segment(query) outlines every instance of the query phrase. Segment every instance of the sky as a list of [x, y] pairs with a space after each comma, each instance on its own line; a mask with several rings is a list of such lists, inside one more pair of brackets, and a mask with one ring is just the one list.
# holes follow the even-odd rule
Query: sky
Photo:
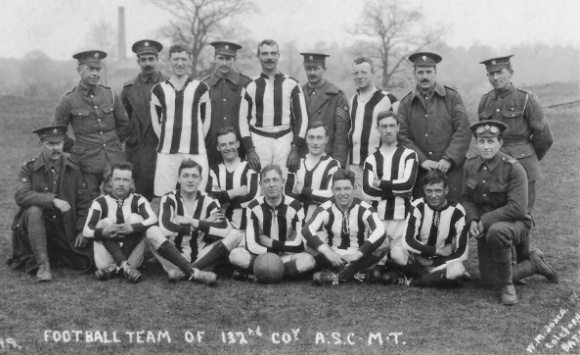
[[[151, 3], [141, 0], [0, 0], [0, 22], [3, 26], [0, 58], [21, 58], [33, 50], [41, 50], [52, 59], [70, 59], [73, 53], [94, 47], [87, 43], [88, 32], [92, 24], [104, 21], [117, 28], [117, 6], [124, 6], [126, 15], [126, 36], [128, 52], [133, 41], [145, 38], [158, 38], [158, 29], [170, 22], [171, 16]], [[444, 24], [449, 29], [443, 40], [450, 46], [469, 46], [476, 43], [502, 48], [513, 45], [540, 42], [551, 44], [572, 45], [578, 47], [580, 40], [580, 1], [574, 0], [407, 0], [403, 3], [421, 10], [424, 16], [422, 29]], [[272, 38], [282, 43], [295, 40], [298, 47], [307, 49], [319, 41], [343, 43], [353, 42], [354, 38], [347, 32], [360, 20], [364, 4], [363, 0], [252, 0], [261, 11], [243, 16], [239, 19], [250, 32], [250, 36], [256, 40]]]

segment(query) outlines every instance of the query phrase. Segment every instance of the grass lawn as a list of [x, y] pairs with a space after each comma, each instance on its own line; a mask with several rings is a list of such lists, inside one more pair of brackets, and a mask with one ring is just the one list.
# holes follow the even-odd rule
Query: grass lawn
[[[54, 268], [52, 284], [39, 284], [30, 276], [10, 270], [4, 262], [11, 254], [10, 224], [17, 209], [13, 197], [19, 164], [38, 153], [37, 139], [29, 132], [49, 122], [55, 102], [45, 100], [1, 97], [2, 127], [0, 134], [1, 147], [0, 228], [0, 353], [34, 354], [293, 354], [543, 354], [580, 353], [580, 324], [578, 305], [579, 284], [578, 245], [579, 197], [580, 106], [564, 107], [546, 110], [556, 142], [542, 163], [544, 178], [538, 186], [532, 245], [541, 249], [560, 275], [559, 285], [551, 285], [542, 277], [531, 277], [526, 286], [517, 286], [519, 303], [511, 308], [500, 305], [496, 291], [480, 288], [475, 240], [470, 241], [470, 259], [466, 266], [475, 279], [456, 289], [421, 289], [352, 282], [335, 287], [318, 288], [307, 281], [284, 282], [278, 285], [262, 285], [220, 278], [217, 289], [190, 283], [170, 284], [158, 265], [145, 267], [143, 282], [130, 286], [122, 278], [99, 283], [92, 275], [79, 275], [72, 270]], [[550, 84], [534, 89], [545, 105], [569, 101], [578, 96], [578, 85]]]

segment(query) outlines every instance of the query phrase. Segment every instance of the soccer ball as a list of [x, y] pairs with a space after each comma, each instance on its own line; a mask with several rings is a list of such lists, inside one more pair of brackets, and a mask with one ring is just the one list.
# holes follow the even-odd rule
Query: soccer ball
[[277, 255], [273, 253], [267, 253], [259, 255], [254, 262], [253, 270], [258, 282], [269, 284], [277, 283], [281, 281], [283, 277], [284, 273], [284, 265], [281, 258]]

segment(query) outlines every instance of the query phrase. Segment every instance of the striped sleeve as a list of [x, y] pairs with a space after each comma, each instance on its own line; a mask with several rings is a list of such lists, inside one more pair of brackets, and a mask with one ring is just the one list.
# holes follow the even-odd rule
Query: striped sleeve
[[219, 170], [219, 166], [215, 166], [209, 169], [209, 175], [208, 182], [206, 185], [206, 190], [221, 203], [228, 203], [232, 200], [226, 190], [221, 189], [219, 181], [218, 175], [215, 170]]
[[294, 200], [288, 205], [286, 219], [289, 223], [290, 227], [287, 227], [286, 232], [286, 237], [284, 241], [272, 240], [272, 251], [279, 252], [283, 252], [296, 253], [304, 251], [304, 244], [302, 234], [303, 223], [305, 215], [304, 214], [304, 210], [301, 203], [296, 200]]
[[313, 201], [321, 204], [327, 201], [334, 196], [331, 187], [331, 183], [333, 174], [339, 169], [339, 164], [337, 160], [332, 159], [327, 166], [324, 172], [326, 175], [325, 183], [318, 189], [313, 189], [308, 187], [304, 187], [302, 193], [304, 195]]
[[162, 87], [158, 83], [152, 90], [150, 105], [151, 121], [153, 129], [157, 137], [161, 137], [161, 127], [162, 113], [163, 111], [162, 106], [162, 102], [159, 96], [163, 97]]
[[205, 82], [200, 82], [200, 86], [205, 87], [205, 91], [202, 95], [200, 99], [199, 109], [200, 117], [202, 121], [203, 131], [203, 135], [205, 139], [210, 129], [211, 123], [211, 102], [209, 92], [209, 88]]
[[143, 231], [156, 224], [157, 222], [157, 218], [148, 201], [143, 196], [139, 196], [138, 205], [138, 209], [139, 215], [143, 218], [143, 222], [137, 223], [131, 225], [134, 231], [134, 232], [138, 233]]
[[379, 201], [382, 199], [383, 191], [372, 184], [377, 177], [376, 172], [376, 161], [375, 154], [370, 154], [367, 158], [364, 163], [363, 180], [363, 194], [364, 198], [368, 200]]
[[315, 211], [309, 221], [305, 225], [302, 230], [302, 234], [308, 246], [316, 251], [324, 243], [319, 237], [317, 232], [323, 228], [328, 223], [328, 219], [329, 213], [326, 206], [319, 206]]
[[[408, 251], [430, 257], [435, 255], [436, 249], [435, 245], [424, 244], [420, 242], [420, 229], [423, 222], [423, 210], [424, 206], [423, 202], [415, 203], [412, 204], [411, 210], [407, 218], [407, 227], [403, 245]], [[429, 231], [432, 226], [428, 226]]]
[[259, 182], [259, 175], [247, 165], [246, 167], [247, 171], [246, 175], [247, 187], [247, 193], [239, 197], [239, 202], [242, 208], [244, 208], [248, 206], [250, 202], [258, 196], [259, 190], [258, 186]]
[[191, 226], [188, 224], [177, 224], [172, 221], [177, 215], [177, 208], [175, 200], [169, 195], [164, 195], [161, 200], [160, 206], [159, 219], [159, 226], [161, 230], [165, 236], [176, 236], [179, 234], [187, 235], [191, 233]]
[[103, 209], [98, 199], [93, 201], [87, 217], [85, 225], [83, 229], [83, 236], [87, 238], [98, 238], [102, 236], [101, 230], [97, 231], [97, 225], [100, 220], [103, 213]]
[[[291, 114], [292, 118], [291, 123], [294, 133], [294, 137], [293, 144], [301, 147], [305, 142], [305, 137], [308, 121], [308, 117], [305, 100], [303, 93], [298, 82], [295, 82], [295, 85], [292, 91], [291, 96]], [[290, 78], [286, 80], [294, 80]]]
[[[367, 209], [363, 215], [364, 220], [364, 224], [367, 229], [369, 233], [368, 237], [364, 244], [360, 247], [359, 251], [365, 255], [367, 255], [371, 253], [375, 250], [382, 245], [386, 238], [386, 233], [384, 225], [380, 219], [378, 215], [371, 206], [367, 206], [369, 207], [364, 207]], [[364, 205], [362, 204], [369, 205], [363, 202], [361, 205], [361, 209]]]
[[463, 207], [458, 203], [452, 217], [452, 225], [454, 236], [451, 241], [454, 245], [452, 254], [445, 259], [447, 263], [454, 261], [464, 261], [468, 259], [468, 227], [466, 223], [466, 213]]
[[248, 91], [248, 86], [253, 85], [255, 82], [250, 82], [246, 87], [242, 89], [241, 94], [241, 98], [239, 116], [239, 126], [243, 149], [248, 150], [254, 147], [252, 141], [250, 134], [249, 123], [252, 115], [252, 111], [254, 103], [252, 98]]
[[405, 161], [403, 176], [395, 179], [391, 181], [385, 180], [381, 180], [380, 184], [380, 188], [384, 191], [391, 191], [394, 193], [401, 194], [411, 192], [415, 183], [418, 171], [418, 160], [416, 152], [409, 149], [406, 149], [409, 154], [406, 156]]
[[268, 250], [267, 248], [259, 243], [260, 233], [260, 227], [259, 218], [253, 208], [250, 207], [254, 206], [256, 211], [260, 210], [259, 204], [257, 200], [253, 200], [249, 207], [248, 207], [246, 211], [247, 215], [246, 236], [246, 247], [249, 252], [257, 255], [266, 253]]

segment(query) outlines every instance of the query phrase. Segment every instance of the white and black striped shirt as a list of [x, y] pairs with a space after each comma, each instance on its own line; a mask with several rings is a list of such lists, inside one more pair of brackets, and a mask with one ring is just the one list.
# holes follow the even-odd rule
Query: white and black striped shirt
[[241, 94], [242, 98], [240, 106], [240, 131], [245, 148], [251, 143], [250, 131], [269, 133], [277, 133], [285, 131], [292, 131], [294, 136], [293, 143], [302, 147], [308, 122], [308, 116], [304, 96], [298, 82], [285, 74], [279, 73], [272, 78], [262, 73], [259, 77], [247, 84]]
[[187, 154], [205, 154], [206, 150], [204, 138], [207, 134], [211, 120], [211, 105], [208, 86], [204, 83], [194, 79], [188, 78], [181, 90], [176, 90], [168, 79], [157, 84], [152, 88], [151, 103], [151, 114], [152, 126], [159, 139], [157, 152], [172, 154], [178, 153]]
[[[372, 200], [372, 205], [376, 208], [378, 213], [382, 220], [402, 220], [406, 219], [410, 206], [411, 193], [416, 180], [418, 169], [418, 158], [416, 152], [399, 144], [391, 156], [384, 156], [380, 148], [367, 157], [364, 165], [363, 182], [363, 195], [365, 199]], [[381, 179], [380, 187], [374, 187], [373, 182], [376, 178]]]
[[[231, 226], [225, 218], [218, 222], [209, 222], [203, 221], [220, 208], [219, 202], [204, 193], [197, 191], [195, 202], [193, 209], [193, 214], [186, 212], [183, 199], [180, 193], [180, 189], [164, 195], [161, 199], [161, 206], [159, 214], [160, 228], [165, 236], [172, 237], [176, 248], [193, 262], [197, 259], [199, 250], [219, 239], [224, 238], [231, 232]], [[192, 218], [198, 220], [199, 224], [197, 229], [193, 231], [190, 224], [178, 224], [173, 222], [176, 216], [183, 216]]]
[[446, 257], [435, 257], [435, 267], [453, 261], [463, 261], [468, 259], [468, 230], [465, 217], [466, 214], [464, 209], [459, 203], [449, 203], [438, 211], [434, 210], [425, 202], [423, 198], [420, 199], [413, 201], [411, 211], [407, 219], [407, 229], [404, 244], [405, 248], [411, 252], [419, 254], [426, 257], [434, 257], [437, 248], [442, 248], [447, 245], [452, 244], [454, 245], [452, 254]]
[[389, 92], [379, 89], [377, 89], [367, 101], [361, 103], [358, 91], [351, 99], [350, 103], [351, 111], [351, 129], [349, 135], [350, 148], [349, 153], [351, 165], [362, 165], [366, 158], [376, 150], [380, 145], [380, 134], [377, 129], [377, 114], [384, 111], [392, 111], [396, 114], [398, 109], [399, 103], [397, 98]]
[[[102, 228], [96, 228], [99, 221], [108, 218], [113, 224], [119, 224], [127, 222], [131, 214], [138, 214], [143, 218], [143, 222], [137, 223], [131, 225], [135, 233], [139, 233], [144, 231], [151, 226], [157, 224], [157, 218], [147, 199], [140, 195], [131, 193], [123, 200], [119, 200], [110, 194], [100, 196], [93, 201], [87, 217], [83, 232], [84, 237], [98, 239], [102, 238]], [[119, 205], [121, 208], [121, 215], [117, 212]]]
[[[252, 200], [247, 209], [246, 246], [249, 251], [254, 254], [262, 254], [267, 252], [280, 253], [298, 253], [304, 251], [304, 245], [301, 233], [304, 217], [304, 211], [300, 202], [288, 196], [284, 195], [282, 201], [278, 206], [274, 207], [270, 206], [266, 201], [264, 195]], [[264, 246], [259, 240], [265, 237], [270, 238], [273, 246], [269, 247]]]
[[[209, 181], [207, 187], [211, 194], [217, 198], [222, 205], [228, 205], [225, 213], [227, 218], [231, 221], [235, 228], [241, 229], [245, 229], [246, 225], [246, 215], [245, 210], [250, 202], [257, 197], [259, 190], [259, 175], [249, 167], [248, 162], [242, 161], [234, 171], [230, 172], [223, 163], [218, 165], [213, 166], [210, 170]], [[242, 196], [238, 196], [234, 198], [230, 198], [227, 191], [240, 187], [247, 186], [247, 193]]]
[[[324, 203], [317, 208], [312, 217], [305, 226], [302, 233], [305, 240], [310, 248], [317, 250], [322, 244], [326, 244], [334, 249], [341, 249], [355, 251], [357, 250], [366, 255], [370, 254], [380, 246], [384, 241], [386, 237], [385, 229], [383, 224], [373, 207], [369, 204], [354, 197], [353, 203], [348, 211], [344, 212], [338, 207], [333, 199]], [[325, 237], [325, 240], [321, 239], [321, 235]]]
[[[298, 199], [304, 206], [306, 216], [311, 216], [314, 211], [319, 205], [329, 200], [333, 195], [332, 188], [332, 176], [340, 167], [340, 163], [328, 155], [324, 155], [316, 165], [310, 170], [307, 169], [304, 158], [301, 158], [299, 168], [295, 173], [289, 173], [287, 178], [286, 187], [286, 194]], [[304, 185], [301, 195], [294, 194], [292, 190], [297, 181]]]

